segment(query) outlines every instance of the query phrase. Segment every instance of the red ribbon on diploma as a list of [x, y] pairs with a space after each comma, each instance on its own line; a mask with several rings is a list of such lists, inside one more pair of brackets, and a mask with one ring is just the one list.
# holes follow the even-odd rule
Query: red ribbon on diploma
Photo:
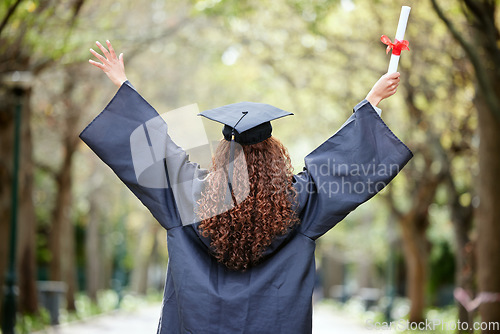
[[410, 50], [408, 44], [409, 46], [409, 42], [406, 40], [400, 41], [396, 39], [395, 38], [395, 43], [392, 43], [392, 42], [388, 36], [382, 34], [381, 39], [381, 40], [384, 44], [388, 45], [386, 51], [386, 55], [392, 48], [392, 54], [398, 56], [400, 56], [402, 50]]

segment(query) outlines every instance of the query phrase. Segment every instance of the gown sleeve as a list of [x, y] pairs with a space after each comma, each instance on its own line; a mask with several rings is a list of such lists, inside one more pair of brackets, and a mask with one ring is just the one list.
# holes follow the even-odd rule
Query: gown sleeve
[[312, 152], [305, 159], [305, 169], [294, 177], [294, 186], [297, 192], [298, 213], [302, 223], [298, 227], [300, 232], [312, 239], [317, 239], [333, 227], [358, 206], [368, 200], [385, 187], [399, 172], [413, 156], [412, 152], [394, 135], [368, 101], [364, 100], [355, 107], [352, 115], [336, 133]]
[[194, 223], [194, 208], [206, 171], [194, 163], [189, 162], [186, 152], [175, 144], [167, 133], [168, 126], [155, 110], [133, 87], [127, 80], [102, 112], [81, 132], [80, 137], [96, 154], [99, 158], [109, 166], [120, 179], [139, 199], [146, 206], [161, 225], [166, 229]]

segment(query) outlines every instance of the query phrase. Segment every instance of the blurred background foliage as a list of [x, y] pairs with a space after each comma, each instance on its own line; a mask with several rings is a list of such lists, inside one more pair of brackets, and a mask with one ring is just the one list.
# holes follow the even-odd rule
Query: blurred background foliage
[[[389, 59], [379, 38], [383, 33], [393, 38], [402, 4], [412, 7], [407, 33], [411, 51], [402, 54], [399, 70], [402, 80], [398, 94], [381, 104], [383, 121], [414, 151], [414, 159], [386, 190], [354, 212], [318, 242], [317, 262], [321, 280], [316, 291], [326, 298], [361, 300], [366, 307], [393, 317], [402, 316], [416, 322], [422, 321], [429, 308], [453, 305], [453, 289], [460, 286], [475, 295], [478, 291], [476, 246], [479, 237], [474, 211], [479, 208], [479, 174], [478, 66], [439, 14], [435, 1], [345, 0], [286, 0], [272, 1], [188, 0], [180, 1], [8, 0], [0, 2], [0, 113], [1, 117], [0, 260], [0, 287], [5, 283], [8, 256], [13, 148], [13, 111], [17, 103], [22, 103], [21, 169], [17, 256], [20, 313], [38, 313], [36, 281], [47, 280], [66, 282], [66, 307], [71, 312], [76, 310], [75, 295], [82, 293], [97, 304], [99, 291], [112, 289], [140, 294], [162, 289], [167, 260], [165, 233], [105, 165], [77, 138], [80, 131], [99, 113], [117, 90], [105, 76], [87, 62], [95, 41], [110, 40], [118, 53], [123, 51], [128, 79], [160, 113], [196, 102], [201, 110], [239, 101], [264, 101], [296, 114], [275, 124], [274, 134], [288, 147], [297, 173], [303, 167], [303, 157], [334, 133], [387, 68]], [[473, 30], [474, 6], [495, 9], [495, 2], [443, 0], [438, 4], [464, 39], [473, 40], [481, 27]], [[30, 85], [17, 100], [9, 80], [14, 71], [29, 71], [32, 75]], [[203, 121], [210, 140], [221, 138], [219, 125]], [[471, 318], [458, 303], [456, 317], [467, 321]], [[495, 275], [494, 263], [481, 265], [489, 269], [489, 277]], [[408, 307], [393, 313], [399, 299]], [[498, 229], [486, 233], [499, 238]], [[491, 16], [496, 30], [496, 10]], [[489, 181], [498, 185], [498, 177]], [[201, 161], [206, 168], [210, 161]]]

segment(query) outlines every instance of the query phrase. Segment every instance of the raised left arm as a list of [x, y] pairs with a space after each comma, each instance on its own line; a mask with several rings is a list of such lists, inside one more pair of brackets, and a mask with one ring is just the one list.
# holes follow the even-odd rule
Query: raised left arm
[[202, 169], [196, 164], [189, 161], [186, 152], [172, 141], [168, 133], [168, 126], [151, 105], [126, 81], [120, 88], [109, 104], [105, 108], [80, 134], [81, 139], [111, 168], [120, 179], [141, 201], [151, 212], [161, 225], [166, 229], [194, 223], [194, 215], [193, 208], [195, 204], [198, 181], [203, 178], [206, 171]]

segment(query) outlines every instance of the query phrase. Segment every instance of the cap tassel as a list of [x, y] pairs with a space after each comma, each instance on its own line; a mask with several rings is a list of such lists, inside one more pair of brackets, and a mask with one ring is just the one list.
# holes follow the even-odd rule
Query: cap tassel
[[234, 144], [234, 131], [233, 129], [232, 140], [231, 138], [230, 149], [229, 163], [228, 170], [228, 191], [225, 198], [226, 198], [226, 204], [230, 205], [230, 197], [234, 206], [237, 204], [232, 185], [233, 174], [234, 164], [234, 149], [235, 151]]
[[228, 174], [228, 193], [227, 193], [225, 198], [226, 200], [226, 204], [230, 205], [230, 197], [235, 207], [237, 204], [232, 185], [234, 165], [234, 154], [235, 146], [234, 148], [235, 142], [234, 138], [235, 134], [235, 130], [234, 129], [243, 118], [245, 116], [249, 113], [246, 111], [241, 113], [243, 114], [240, 118], [237, 123], [233, 126], [231, 138], [230, 149], [229, 163]]

